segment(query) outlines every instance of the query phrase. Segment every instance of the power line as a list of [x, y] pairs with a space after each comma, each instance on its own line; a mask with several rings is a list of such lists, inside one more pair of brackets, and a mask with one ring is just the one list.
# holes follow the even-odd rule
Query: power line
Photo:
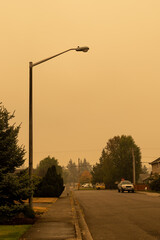
[[55, 150], [47, 151], [34, 151], [34, 153], [58, 153], [73, 152], [87, 152], [98, 151], [102, 151], [102, 149], [83, 149], [81, 150], [58, 150], [60, 151], [57, 150], [53, 151]]

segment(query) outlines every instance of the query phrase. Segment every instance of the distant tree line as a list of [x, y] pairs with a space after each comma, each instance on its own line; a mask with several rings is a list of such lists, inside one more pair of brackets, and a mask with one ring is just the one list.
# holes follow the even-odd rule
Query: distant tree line
[[90, 181], [91, 181], [91, 175], [92, 167], [90, 163], [84, 158], [83, 160], [79, 158], [76, 164], [74, 161], [73, 163], [72, 159], [70, 159], [66, 167], [66, 168], [63, 169], [63, 171], [65, 174], [65, 182], [68, 183], [77, 183], [79, 182], [84, 183]]

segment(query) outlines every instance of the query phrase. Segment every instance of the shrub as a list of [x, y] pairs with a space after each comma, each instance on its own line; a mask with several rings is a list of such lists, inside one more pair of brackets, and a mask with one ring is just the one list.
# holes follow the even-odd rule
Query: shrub
[[10, 206], [8, 205], [2, 206], [0, 206], [0, 224], [9, 223], [14, 222], [14, 218], [15, 219], [20, 217], [18, 216], [22, 214], [23, 217], [34, 219], [32, 218], [35, 218], [35, 214], [33, 210], [34, 209], [31, 209], [28, 205], [20, 204], [17, 204], [13, 205]]
[[154, 180], [150, 183], [150, 186], [151, 190], [156, 191], [160, 191], [160, 175], [159, 178]]
[[29, 178], [27, 170], [24, 170], [17, 174], [9, 173], [7, 173], [0, 182], [0, 205], [14, 205], [14, 203], [15, 201], [19, 203], [23, 204], [23, 200], [26, 200], [31, 194], [31, 190]]
[[8, 222], [14, 217], [18, 214], [23, 211], [24, 205], [18, 204], [17, 205], [7, 206], [9, 205], [0, 206], [0, 223], [2, 224], [4, 222]]
[[57, 174], [55, 165], [49, 168], [45, 176], [39, 184], [39, 187], [38, 187], [36, 192], [35, 192], [34, 196], [41, 197], [59, 197], [62, 193], [64, 189], [63, 182], [63, 180], [60, 174]]

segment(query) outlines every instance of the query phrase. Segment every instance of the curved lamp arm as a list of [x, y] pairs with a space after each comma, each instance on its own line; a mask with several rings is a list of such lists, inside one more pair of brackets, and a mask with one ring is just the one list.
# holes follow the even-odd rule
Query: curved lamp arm
[[35, 63], [30, 62], [30, 67], [33, 67], [47, 61], [58, 56], [67, 52], [73, 50], [79, 51], [86, 52], [89, 50], [89, 47], [79, 47], [79, 46], [76, 48], [72, 48], [64, 51], [55, 55], [48, 58], [42, 60]]

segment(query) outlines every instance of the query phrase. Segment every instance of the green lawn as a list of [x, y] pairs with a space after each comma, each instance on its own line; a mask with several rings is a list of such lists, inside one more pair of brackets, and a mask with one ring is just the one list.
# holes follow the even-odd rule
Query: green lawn
[[19, 238], [33, 225], [0, 225], [0, 240], [19, 240]]
[[94, 188], [88, 187], [89, 188], [80, 187], [79, 190], [96, 190]]

